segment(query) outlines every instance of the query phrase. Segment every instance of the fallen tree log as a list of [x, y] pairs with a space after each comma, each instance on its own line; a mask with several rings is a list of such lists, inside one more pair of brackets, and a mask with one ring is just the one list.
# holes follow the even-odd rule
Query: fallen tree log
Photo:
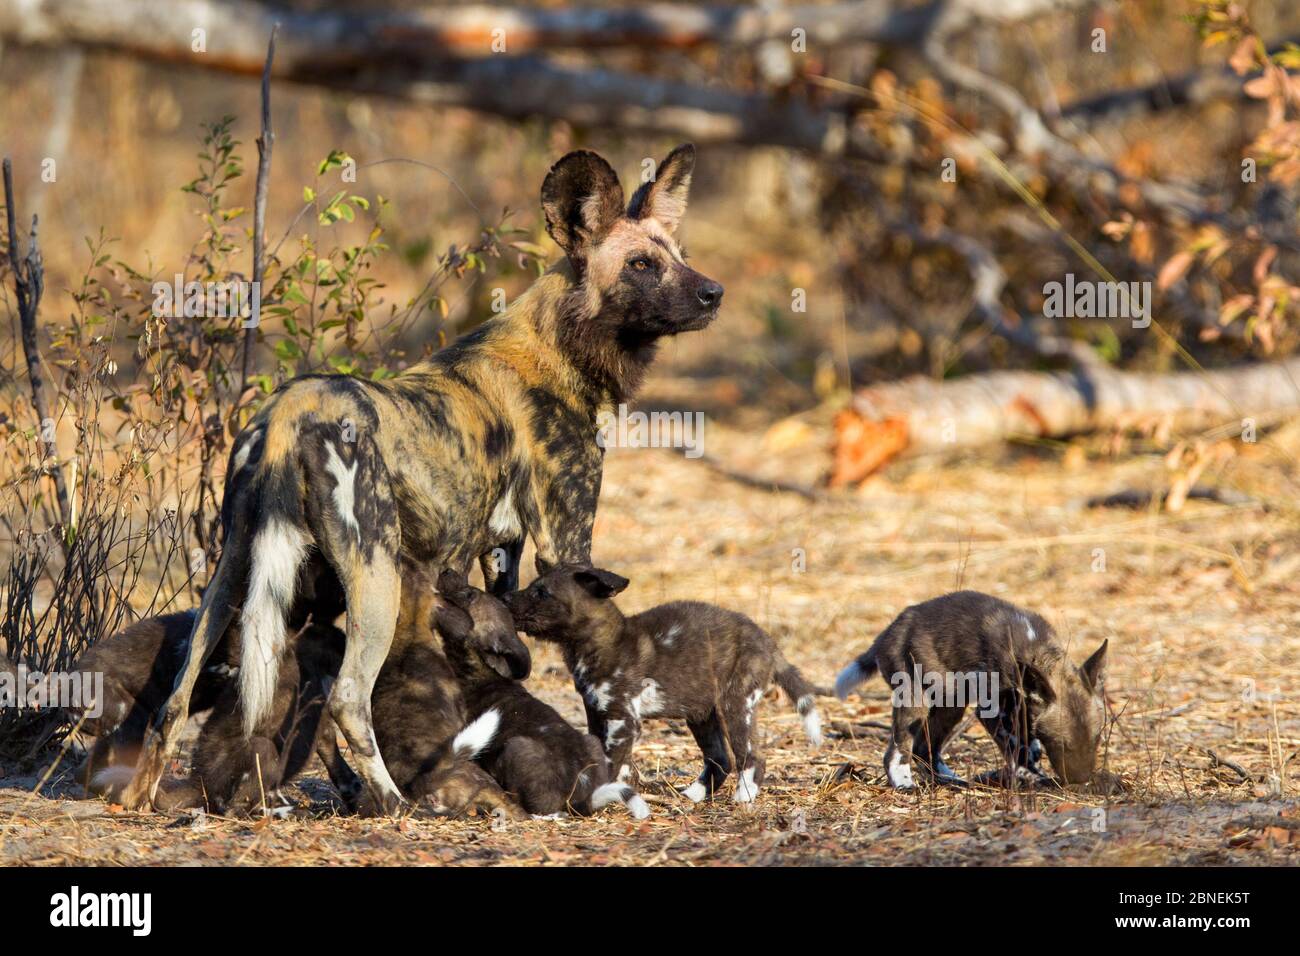
[[1291, 412], [1300, 413], [1300, 358], [1219, 370], [1153, 374], [1123, 372], [1099, 365], [1067, 372], [996, 372], [947, 381], [916, 378], [860, 389], [836, 418], [831, 488], [856, 484], [896, 456], [976, 447], [1017, 438], [1061, 438], [1100, 429], [1120, 428], [1146, 421], [1169, 421], [1176, 427], [1202, 427], [1239, 421], [1245, 433], [1259, 420]]

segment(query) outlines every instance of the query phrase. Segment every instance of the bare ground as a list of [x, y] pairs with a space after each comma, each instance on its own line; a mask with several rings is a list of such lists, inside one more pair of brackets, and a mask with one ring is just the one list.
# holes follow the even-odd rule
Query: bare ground
[[[887, 685], [877, 682], [846, 703], [824, 702], [830, 738], [820, 751], [811, 751], [787, 702], [771, 694], [761, 714], [769, 778], [756, 807], [694, 806], [674, 792], [698, 772], [698, 754], [685, 726], [651, 721], [636, 756], [654, 816], [640, 825], [616, 808], [593, 818], [501, 824], [481, 819], [365, 820], [334, 816], [319, 774], [293, 791], [312, 815], [284, 820], [226, 820], [129, 813], [55, 785], [56, 798], [33, 794], [34, 777], [0, 778], [0, 862], [8, 864], [586, 864], [1247, 864], [1294, 865], [1300, 861], [1300, 811], [1295, 757], [1300, 740], [1300, 529], [1294, 495], [1295, 426], [1256, 446], [1243, 446], [1207, 480], [1251, 494], [1255, 503], [1228, 506], [1191, 500], [1180, 514], [1083, 507], [1086, 497], [1127, 489], [1158, 490], [1169, 480], [1161, 456], [1132, 451], [1115, 458], [1099, 442], [1010, 450], [995, 461], [912, 462], [895, 466], [858, 493], [816, 500], [742, 485], [706, 463], [661, 450], [611, 450], [596, 534], [596, 559], [634, 581], [620, 603], [628, 612], [679, 596], [711, 600], [744, 610], [775, 634], [792, 661], [824, 683], [906, 605], [960, 585], [985, 590], [1038, 610], [1056, 625], [1077, 660], [1110, 637], [1109, 702], [1115, 717], [1105, 761], [1127, 786], [1120, 796], [943, 789], [898, 795], [885, 787], [880, 762], [889, 707]], [[824, 462], [824, 430], [795, 420], [758, 434], [709, 423], [709, 456], [745, 473], [809, 481]], [[553, 648], [535, 645], [534, 690], [578, 723], [580, 704]], [[950, 763], [968, 775], [993, 766], [994, 750], [978, 725], [967, 725], [952, 747]]]

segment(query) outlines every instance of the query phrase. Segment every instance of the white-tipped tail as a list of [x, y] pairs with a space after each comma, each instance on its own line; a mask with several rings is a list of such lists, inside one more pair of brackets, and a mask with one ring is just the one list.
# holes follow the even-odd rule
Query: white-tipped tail
[[806, 734], [815, 749], [820, 747], [823, 741], [822, 732], [822, 720], [812, 695], [806, 695], [797, 701], [797, 709], [801, 717], [803, 726]]
[[501, 717], [495, 708], [486, 711], [457, 734], [453, 741], [453, 751], [458, 755], [472, 760], [487, 747], [498, 730]]
[[278, 518], [272, 518], [254, 537], [248, 590], [241, 617], [242, 660], [239, 672], [244, 735], [250, 737], [272, 708], [286, 633], [286, 616], [294, 597], [298, 569], [305, 555], [308, 539], [302, 530]]
[[840, 672], [836, 679], [834, 689], [836, 696], [840, 699], [844, 699], [858, 686], [863, 683], [870, 676], [858, 661], [854, 660]]
[[625, 784], [615, 782], [599, 786], [592, 794], [591, 801], [593, 811], [597, 811], [610, 804], [616, 802], [624, 804], [632, 816], [636, 819], [647, 819], [650, 815], [650, 810], [645, 800], [630, 787]]
[[90, 783], [91, 792], [102, 795], [113, 795], [119, 793], [131, 782], [135, 774], [135, 767], [127, 765], [114, 765], [103, 768], [94, 774]]

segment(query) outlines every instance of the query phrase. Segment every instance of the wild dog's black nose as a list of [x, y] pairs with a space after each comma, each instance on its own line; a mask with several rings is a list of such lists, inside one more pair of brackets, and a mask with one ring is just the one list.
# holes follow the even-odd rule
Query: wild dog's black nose
[[723, 297], [724, 289], [719, 283], [710, 281], [702, 285], [697, 292], [697, 296], [701, 304], [707, 307], [714, 307], [718, 305]]

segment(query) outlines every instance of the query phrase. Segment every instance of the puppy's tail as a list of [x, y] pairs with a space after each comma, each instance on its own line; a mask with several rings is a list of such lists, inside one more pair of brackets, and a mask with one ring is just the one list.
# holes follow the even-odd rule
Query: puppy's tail
[[814, 747], [819, 747], [822, 742], [822, 727], [821, 716], [814, 701], [817, 696], [830, 696], [830, 690], [810, 683], [795, 666], [786, 661], [783, 657], [779, 657], [777, 669], [774, 678], [776, 682], [794, 703], [801, 718], [805, 732]]
[[837, 677], [834, 689], [835, 695], [841, 699], [845, 699], [852, 690], [866, 681], [877, 673], [878, 667], [874, 645], [842, 670]]
[[486, 711], [459, 732], [453, 740], [452, 749], [457, 756], [470, 760], [476, 758], [491, 742], [499, 727], [500, 715], [494, 707]]
[[645, 819], [650, 816], [650, 811], [646, 801], [629, 786], [623, 783], [613, 782], [598, 787], [592, 792], [591, 801], [592, 812], [595, 812], [612, 803], [619, 802], [625, 805], [631, 815], [638, 820]]

